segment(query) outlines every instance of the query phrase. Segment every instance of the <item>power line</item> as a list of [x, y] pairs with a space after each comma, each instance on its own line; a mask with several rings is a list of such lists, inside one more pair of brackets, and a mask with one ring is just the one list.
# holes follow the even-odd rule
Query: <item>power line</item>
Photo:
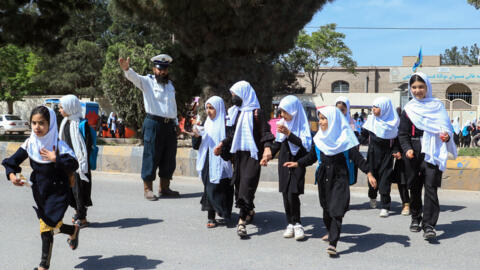
[[[468, 30], [480, 30], [480, 27], [365, 27], [343, 26], [337, 26], [336, 29], [340, 29], [361, 30], [415, 30], [436, 31], [449, 31]], [[308, 26], [304, 28], [311, 28], [318, 29], [321, 27], [319, 26]]]

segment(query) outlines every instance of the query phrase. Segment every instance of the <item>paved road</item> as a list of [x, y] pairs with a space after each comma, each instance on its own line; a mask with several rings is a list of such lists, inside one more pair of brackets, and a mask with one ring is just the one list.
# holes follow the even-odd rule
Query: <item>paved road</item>
[[[258, 213], [253, 224], [247, 227], [252, 237], [248, 240], [239, 240], [233, 228], [221, 227], [212, 230], [205, 227], [206, 213], [200, 211], [199, 203], [202, 187], [197, 179], [189, 178], [177, 178], [172, 185], [183, 193], [182, 199], [163, 199], [156, 202], [145, 202], [139, 175], [96, 173], [94, 177], [93, 192], [94, 207], [88, 212], [92, 226], [81, 231], [79, 249], [73, 252], [67, 247], [65, 235], [56, 235], [51, 269], [259, 269], [480, 269], [479, 243], [480, 239], [480, 192], [440, 191], [442, 210], [438, 226], [438, 241], [430, 243], [423, 240], [422, 235], [408, 232], [409, 218], [398, 215], [400, 206], [398, 194], [393, 196], [395, 213], [386, 219], [378, 218], [378, 209], [368, 209], [366, 189], [355, 188], [352, 193], [352, 205], [344, 220], [343, 233], [338, 246], [341, 255], [337, 258], [329, 258], [325, 252], [326, 244], [319, 239], [326, 232], [321, 218], [321, 212], [315, 188], [310, 186], [302, 197], [302, 218], [308, 237], [304, 242], [281, 238], [285, 224], [281, 196], [276, 190], [275, 183], [262, 183], [257, 194], [256, 204]], [[39, 263], [41, 245], [37, 220], [31, 206], [34, 202], [29, 189], [15, 187], [3, 179], [4, 171], [0, 171], [0, 269], [31, 269]], [[69, 210], [64, 220], [68, 224], [73, 211]]]

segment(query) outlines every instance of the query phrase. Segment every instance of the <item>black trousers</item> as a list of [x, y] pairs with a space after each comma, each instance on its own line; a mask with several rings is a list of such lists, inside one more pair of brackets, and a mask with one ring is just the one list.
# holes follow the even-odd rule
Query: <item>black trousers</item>
[[[46, 232], [42, 232], [41, 234], [42, 244], [42, 248], [41, 261], [39, 265], [40, 267], [47, 268], [47, 270], [50, 266], [50, 262], [52, 253], [53, 243], [53, 233], [52, 231], [48, 231]], [[75, 226], [63, 224], [60, 228], [60, 233], [66, 234], [70, 236], [74, 234], [75, 230]]]
[[[420, 167], [420, 172], [410, 184], [411, 192], [411, 200], [410, 209], [412, 216], [412, 220], [414, 220], [422, 223], [423, 229], [427, 226], [435, 227], [439, 217], [440, 209], [437, 191], [441, 182], [442, 172], [435, 166], [423, 161]], [[425, 188], [424, 197], [424, 204], [422, 208], [422, 189]]]
[[329, 244], [335, 247], [337, 246], [338, 241], [340, 237], [342, 223], [343, 217], [331, 217], [329, 212], [324, 209], [323, 210], [323, 220], [326, 227], [328, 231], [328, 236]]
[[283, 194], [282, 192], [283, 198], [283, 200], [287, 222], [287, 223], [295, 225], [297, 223], [301, 223], [300, 218], [300, 205], [299, 194], [294, 193], [284, 192]]
[[399, 182], [398, 187], [398, 189], [402, 203], [402, 205], [406, 203], [410, 203], [410, 197], [408, 188], [406, 184], [400, 184]]
[[89, 171], [86, 175], [90, 182], [82, 181], [78, 173], [75, 173], [75, 184], [72, 190], [73, 195], [74, 199], [73, 206], [76, 210], [77, 218], [81, 220], [86, 219], [87, 213], [87, 207], [92, 206], [91, 195], [91, 189], [92, 185], [91, 178], [91, 174]]
[[232, 179], [234, 182], [235, 187], [235, 191], [236, 207], [240, 209], [239, 214], [239, 219], [245, 220], [250, 211], [255, 208], [254, 201], [256, 190], [258, 186], [261, 169], [259, 162], [260, 161], [250, 157], [250, 152], [242, 151], [238, 151], [235, 155], [234, 171], [234, 175]]
[[[389, 193], [381, 194], [380, 193], [381, 208], [384, 209], [390, 210], [391, 204], [391, 200], [390, 191], [387, 192]], [[372, 187], [368, 181], [368, 195], [370, 199], [376, 199], [379, 190], [378, 187], [376, 189]]]
[[141, 176], [144, 181], [154, 181], [156, 177], [156, 172], [158, 168], [158, 174], [160, 178], [164, 178], [171, 179], [176, 167], [177, 136], [174, 122], [171, 120], [167, 123], [158, 119], [154, 119], [148, 115], [145, 119], [142, 127], [144, 138], [144, 148], [143, 152]]

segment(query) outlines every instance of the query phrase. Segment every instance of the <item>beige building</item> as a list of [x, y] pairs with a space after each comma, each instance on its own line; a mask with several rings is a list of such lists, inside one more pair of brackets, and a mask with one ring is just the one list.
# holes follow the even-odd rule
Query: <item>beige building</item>
[[[356, 74], [349, 73], [346, 69], [337, 67], [320, 69], [318, 75], [323, 76], [315, 92], [312, 94], [312, 86], [305, 74], [297, 74], [297, 79], [301, 86], [306, 88], [305, 96], [314, 101], [317, 105], [332, 104], [337, 96], [344, 95], [349, 97], [352, 105], [370, 105], [376, 96], [387, 96], [391, 98], [395, 106], [403, 106], [409, 100], [408, 81], [412, 73], [412, 66], [416, 60], [416, 56], [404, 56], [402, 66], [361, 66], [356, 68]], [[428, 75], [432, 84], [434, 96], [444, 101], [447, 110], [451, 111], [451, 117], [458, 116], [475, 119], [480, 101], [480, 66], [446, 66], [440, 65], [440, 56], [424, 56], [422, 65], [418, 70]]]

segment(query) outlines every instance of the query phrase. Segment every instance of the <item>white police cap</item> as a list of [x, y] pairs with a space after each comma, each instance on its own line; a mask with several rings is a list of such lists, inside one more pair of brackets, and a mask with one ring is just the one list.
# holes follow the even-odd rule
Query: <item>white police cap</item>
[[166, 54], [161, 54], [151, 58], [151, 60], [156, 68], [161, 68], [159, 69], [167, 68], [172, 61], [173, 61], [172, 57]]

